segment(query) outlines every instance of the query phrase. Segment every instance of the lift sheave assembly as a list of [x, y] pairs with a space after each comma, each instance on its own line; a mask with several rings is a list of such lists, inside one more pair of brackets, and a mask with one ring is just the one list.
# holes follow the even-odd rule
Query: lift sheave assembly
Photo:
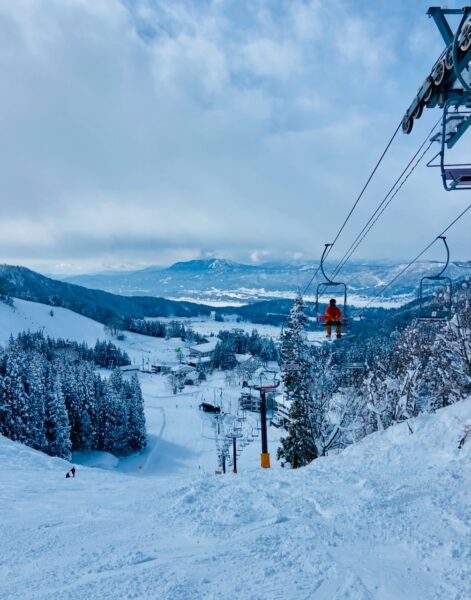
[[[412, 130], [414, 121], [420, 118], [424, 108], [433, 108], [437, 106], [443, 110], [441, 131], [431, 139], [440, 145], [440, 149], [427, 166], [439, 168], [445, 191], [471, 190], [471, 163], [447, 163], [447, 156], [471, 125], [471, 87], [470, 83], [471, 41], [471, 5], [458, 9], [445, 9], [438, 7], [430, 7], [427, 14], [433, 18], [445, 43], [445, 47], [405, 114], [402, 123], [403, 132], [409, 134]], [[446, 16], [461, 16], [460, 22], [454, 34]]]

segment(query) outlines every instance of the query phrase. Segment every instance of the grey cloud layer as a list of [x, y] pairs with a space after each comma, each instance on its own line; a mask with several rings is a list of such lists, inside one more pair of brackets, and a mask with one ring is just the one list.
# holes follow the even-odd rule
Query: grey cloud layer
[[[5, 0], [0, 7], [0, 78], [1, 169], [0, 252], [3, 261], [18, 257], [28, 261], [96, 260], [97, 266], [105, 260], [154, 262], [211, 251], [239, 258], [284, 255], [288, 252], [314, 256], [335, 231], [400, 115], [431, 59], [419, 52], [415, 66], [403, 63], [403, 46], [415, 44], [421, 30], [411, 30], [410, 42], [404, 43], [405, 26], [394, 12], [387, 35], [373, 3], [363, 15], [351, 17], [344, 2], [246, 2], [130, 2], [122, 5], [113, 0], [34, 0], [28, 3]], [[407, 195], [391, 209], [389, 220], [362, 250], [369, 257], [407, 255], [427, 242], [464, 202], [441, 194], [438, 179], [424, 169], [407, 189]], [[426, 131], [427, 121], [413, 140], [401, 139], [372, 192], [382, 193]], [[378, 197], [372, 194], [351, 226], [361, 226]], [[461, 232], [456, 243], [465, 252], [466, 236]], [[391, 232], [401, 226], [401, 241]], [[339, 14], [344, 28], [338, 30]]]

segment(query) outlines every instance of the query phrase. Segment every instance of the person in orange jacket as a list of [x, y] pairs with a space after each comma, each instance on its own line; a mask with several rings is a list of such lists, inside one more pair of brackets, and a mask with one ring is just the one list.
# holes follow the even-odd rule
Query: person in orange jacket
[[342, 314], [340, 309], [336, 305], [336, 299], [331, 299], [328, 306], [325, 311], [325, 315], [324, 316], [326, 324], [326, 334], [328, 339], [331, 339], [332, 329], [332, 325], [336, 325], [336, 330], [337, 338], [342, 338], [342, 326], [341, 322]]

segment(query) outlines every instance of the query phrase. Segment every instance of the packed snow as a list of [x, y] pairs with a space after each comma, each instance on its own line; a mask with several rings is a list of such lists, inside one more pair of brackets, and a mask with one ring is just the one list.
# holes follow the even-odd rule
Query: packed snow
[[[164, 375], [139, 373], [146, 406], [149, 445], [142, 454], [120, 459], [102, 452], [75, 453], [76, 478], [64, 478], [71, 464], [0, 437], [0, 533], [3, 545], [0, 566], [0, 598], [59, 600], [89, 598], [112, 599], [128, 598], [178, 600], [211, 599], [416, 600], [464, 600], [469, 598], [471, 438], [458, 448], [467, 428], [471, 427], [471, 398], [430, 415], [425, 415], [369, 436], [339, 454], [321, 458], [307, 467], [295, 471], [281, 468], [275, 457], [281, 431], [268, 429], [272, 469], [260, 469], [260, 442], [256, 414], [248, 413], [243, 427], [249, 438], [238, 459], [238, 473], [218, 474], [217, 452], [232, 424], [232, 415], [218, 419], [197, 409], [202, 400], [221, 403], [227, 412], [234, 413], [240, 386], [216, 371], [201, 387], [190, 386], [174, 396]], [[105, 336], [101, 325], [57, 307], [52, 318], [49, 307], [15, 300], [15, 312], [0, 303], [2, 342], [18, 330], [43, 328], [47, 334], [92, 342]], [[177, 341], [129, 334], [122, 347], [137, 357], [144, 353], [173, 356]]]
[[[214, 461], [214, 441], [205, 429], [191, 396], [148, 401], [150, 437], [156, 436], [147, 455], [137, 457], [134, 471], [79, 467], [75, 480], [63, 477], [71, 464], [49, 457], [2, 438], [0, 442], [2, 503], [0, 530], [3, 544], [0, 598], [48, 599], [115, 598], [183, 599], [206, 598], [308, 599], [463, 600], [469, 597], [469, 505], [471, 441], [458, 448], [465, 424], [470, 422], [470, 400], [411, 421], [412, 435], [405, 423], [373, 435], [336, 456], [319, 459], [308, 467], [295, 471], [279, 469], [261, 470], [253, 459], [241, 464], [238, 474], [216, 475], [200, 467]], [[172, 408], [177, 400], [182, 409]]]

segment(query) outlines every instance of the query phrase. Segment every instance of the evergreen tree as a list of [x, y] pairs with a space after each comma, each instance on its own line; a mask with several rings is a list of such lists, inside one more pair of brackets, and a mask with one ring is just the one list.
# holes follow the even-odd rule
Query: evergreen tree
[[131, 451], [140, 451], [144, 449], [146, 445], [146, 432], [144, 410], [144, 402], [141, 389], [137, 375], [134, 374], [128, 387], [128, 446]]
[[315, 445], [309, 411], [312, 384], [309, 363], [309, 349], [306, 342], [305, 333], [308, 322], [302, 297], [298, 295], [293, 303], [287, 325], [282, 335], [281, 352], [281, 361], [294, 366], [296, 370], [288, 370], [283, 373], [285, 396], [291, 403], [286, 437], [281, 439], [281, 446], [278, 450], [278, 458], [296, 468], [307, 465], [319, 455]]
[[[145, 444], [145, 422], [142, 395], [137, 377], [130, 384], [124, 383], [120, 369], [116, 369], [106, 383], [95, 371], [93, 363], [94, 351], [84, 345], [44, 337], [42, 333], [32, 334], [28, 332], [11, 339], [5, 351], [0, 352], [0, 434], [50, 454], [68, 458], [72, 450], [105, 449], [120, 454], [142, 449]], [[115, 351], [110, 346], [104, 345], [100, 349]]]
[[5, 408], [2, 429], [2, 433], [11, 439], [23, 443], [27, 443], [29, 438], [29, 398], [23, 382], [26, 370], [25, 357], [19, 345], [15, 342], [10, 345], [5, 364], [6, 372], [3, 381], [3, 404]]
[[91, 449], [95, 447], [95, 439], [96, 435], [95, 422], [96, 398], [95, 395], [95, 381], [94, 383], [95, 374], [91, 363], [82, 363], [78, 369], [78, 393], [80, 397], [80, 412], [77, 424], [76, 441], [76, 445], [77, 449]]
[[53, 456], [69, 459], [71, 455], [72, 445], [70, 439], [70, 427], [59, 375], [50, 374], [53, 379], [51, 391], [47, 394], [46, 401], [46, 436], [48, 444], [47, 449], [47, 453]]
[[46, 451], [47, 447], [46, 430], [46, 400], [47, 388], [46, 384], [47, 362], [43, 356], [37, 352], [34, 352], [31, 357], [26, 377], [26, 384], [29, 401], [28, 445], [39, 450]]
[[123, 455], [129, 452], [128, 443], [128, 430], [129, 418], [128, 409], [121, 371], [116, 368], [112, 373], [105, 387], [104, 404], [103, 445], [103, 449], [112, 453], [119, 455]]
[[215, 348], [213, 356], [213, 363], [214, 367], [224, 370], [232, 369], [238, 364], [235, 355], [235, 338], [228, 336], [218, 341]]

